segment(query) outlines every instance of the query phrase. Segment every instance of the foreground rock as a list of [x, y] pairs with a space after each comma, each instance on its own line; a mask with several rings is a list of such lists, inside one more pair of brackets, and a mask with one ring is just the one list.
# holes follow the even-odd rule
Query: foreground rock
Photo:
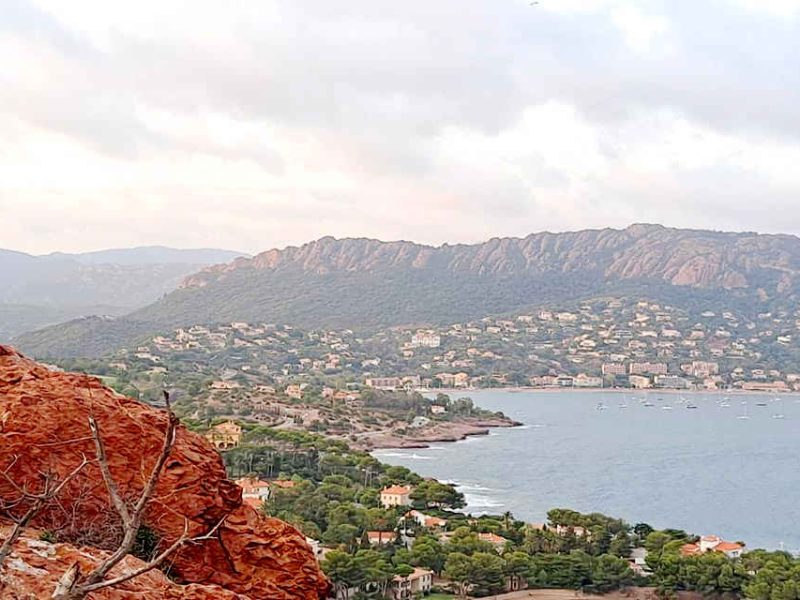
[[[148, 508], [144, 524], [155, 532], [163, 547], [180, 537], [186, 523], [192, 536], [204, 535], [223, 519], [217, 538], [185, 546], [172, 559], [171, 576], [181, 583], [213, 584], [253, 599], [287, 600], [325, 598], [329, 586], [303, 536], [296, 529], [279, 520], [260, 516], [251, 508], [242, 504], [240, 488], [227, 479], [222, 459], [201, 436], [180, 427], [175, 444]], [[110, 469], [124, 498], [135, 498], [140, 493], [161, 447], [168, 418], [164, 413], [106, 388], [95, 378], [77, 374], [58, 373], [23, 357], [10, 348], [0, 346], [0, 463], [14, 481], [35, 491], [41, 483], [41, 473], [55, 473], [61, 479], [79, 464], [83, 456], [94, 457], [87, 416], [94, 415], [106, 445]], [[32, 525], [56, 532], [61, 539], [106, 550], [119, 528], [98, 468], [92, 463], [62, 491], [58, 502], [41, 513]], [[0, 479], [0, 499], [11, 501], [16, 494], [9, 484]]]
[[[60, 575], [77, 562], [86, 573], [108, 554], [99, 550], [87, 548], [79, 549], [67, 544], [54, 544], [39, 540], [35, 531], [29, 531], [14, 545], [14, 552], [0, 574], [0, 598], [7, 600], [27, 600], [50, 597]], [[160, 571], [154, 570], [111, 589], [101, 590], [90, 595], [92, 600], [247, 600], [249, 598], [218, 587], [193, 584], [180, 586], [171, 581]], [[113, 578], [141, 567], [143, 562], [129, 555], [110, 573]], [[11, 529], [0, 527], [0, 537], [5, 537]]]

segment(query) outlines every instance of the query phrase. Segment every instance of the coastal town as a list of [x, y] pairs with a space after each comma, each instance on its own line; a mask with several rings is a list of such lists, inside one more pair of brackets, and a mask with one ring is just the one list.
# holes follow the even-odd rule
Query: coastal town
[[733, 390], [773, 392], [800, 390], [800, 371], [791, 370], [800, 358], [800, 311], [779, 311], [748, 316], [734, 310], [717, 313], [699, 308], [693, 313], [639, 299], [605, 299], [569, 308], [548, 307], [526, 313], [434, 327], [398, 327], [371, 332], [347, 330], [303, 330], [287, 325], [236, 322], [216, 325], [199, 324], [156, 336], [130, 349], [119, 352], [105, 362], [109, 375], [142, 374], [152, 377], [189, 370], [203, 378], [203, 386], [216, 390], [258, 386], [283, 391], [296, 398], [306, 386], [327, 386], [342, 398], [352, 398], [359, 388], [396, 389], [463, 389], [493, 387], [678, 389], [683, 390]]

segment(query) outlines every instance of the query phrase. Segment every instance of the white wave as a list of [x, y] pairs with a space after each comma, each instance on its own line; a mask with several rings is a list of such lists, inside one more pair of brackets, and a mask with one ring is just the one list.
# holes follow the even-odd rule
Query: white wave
[[489, 496], [465, 494], [465, 499], [468, 509], [482, 508], [487, 509], [494, 509], [504, 507], [504, 503], [500, 502], [496, 499]]

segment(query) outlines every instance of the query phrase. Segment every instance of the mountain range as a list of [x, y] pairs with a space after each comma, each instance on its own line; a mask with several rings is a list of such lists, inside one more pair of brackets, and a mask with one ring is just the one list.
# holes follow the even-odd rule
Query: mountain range
[[184, 250], [161, 247], [142, 247], [138, 248], [108, 250], [78, 254], [57, 253], [39, 256], [8, 250], [0, 250], [0, 339], [49, 324], [60, 322], [80, 316], [97, 314], [122, 315], [144, 306], [173, 290], [185, 276], [211, 264], [227, 261], [243, 255], [242, 253], [212, 249]]
[[680, 306], [735, 307], [740, 310], [756, 312], [796, 301], [800, 290], [800, 239], [794, 236], [674, 229], [656, 225], [637, 224], [624, 229], [588, 230], [564, 233], [537, 233], [521, 238], [495, 238], [481, 244], [429, 246], [404, 241], [384, 242], [368, 239], [336, 239], [327, 237], [300, 246], [273, 250], [205, 268], [184, 278], [175, 290], [147, 306], [115, 319], [82, 319], [21, 336], [14, 343], [36, 356], [98, 355], [128, 344], [145, 335], [193, 324], [233, 321], [280, 322], [308, 328], [327, 327], [369, 329], [399, 325], [453, 322], [602, 296], [639, 296]]

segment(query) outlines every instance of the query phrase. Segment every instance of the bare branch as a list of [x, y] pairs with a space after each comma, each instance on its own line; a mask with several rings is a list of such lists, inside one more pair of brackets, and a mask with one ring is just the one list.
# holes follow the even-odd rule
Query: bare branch
[[128, 526], [131, 521], [130, 513], [127, 506], [120, 496], [118, 485], [111, 475], [104, 443], [100, 434], [98, 426], [94, 416], [90, 415], [88, 419], [89, 425], [95, 445], [96, 455], [100, 471], [112, 503], [126, 527]]
[[[131, 510], [121, 497], [118, 485], [111, 474], [103, 440], [96, 422], [93, 417], [89, 417], [90, 426], [95, 442], [97, 458], [104, 481], [112, 501], [123, 523], [123, 538], [116, 550], [85, 577], [84, 581], [78, 585], [77, 590], [86, 590], [103, 582], [106, 576], [132, 549], [148, 503], [149, 502], [176, 440], [177, 429], [179, 422], [178, 417], [171, 410], [168, 393], [164, 392], [167, 405], [168, 422], [161, 451], [146, 483], [138, 499]], [[181, 543], [187, 541], [181, 538]]]
[[[15, 524], [9, 535], [0, 546], [0, 567], [12, 550], [14, 544], [20, 537], [24, 529], [39, 512], [60, 493], [62, 489], [84, 469], [89, 462], [84, 454], [80, 464], [62, 480], [54, 485], [51, 477], [46, 476], [43, 491], [37, 494], [30, 493], [18, 486], [7, 473], [17, 461], [16, 455], [10, 465], [2, 472], [2, 476], [13, 486], [15, 490], [22, 494], [20, 501], [26, 500], [31, 503], [30, 507], [20, 519], [14, 519]], [[20, 502], [13, 502], [11, 507], [15, 506]]]
[[[92, 592], [107, 588], [116, 586], [140, 576], [159, 567], [182, 546], [189, 543], [194, 543], [214, 539], [216, 533], [228, 516], [221, 518], [214, 527], [205, 534], [194, 537], [188, 537], [189, 525], [188, 520], [184, 520], [184, 530], [181, 536], [167, 548], [154, 558], [137, 569], [118, 577], [89, 584], [74, 586], [69, 592], [73, 595], [66, 594], [62, 600], [77, 600]], [[62, 597], [54, 594], [53, 598], [62, 599]]]

